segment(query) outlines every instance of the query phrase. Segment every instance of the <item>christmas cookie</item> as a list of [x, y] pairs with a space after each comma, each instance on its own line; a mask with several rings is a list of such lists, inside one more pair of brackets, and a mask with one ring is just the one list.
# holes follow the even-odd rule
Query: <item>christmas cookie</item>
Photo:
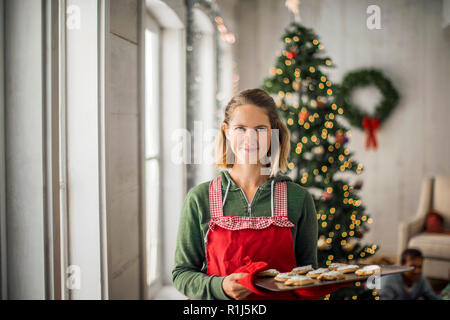
[[267, 269], [262, 271], [257, 274], [258, 277], [275, 277], [278, 273], [279, 275], [279, 271], [275, 269]]
[[329, 271], [324, 273], [323, 273], [318, 276], [317, 279], [321, 281], [324, 280], [338, 280], [343, 279], [345, 278], [344, 274], [338, 271]]
[[275, 277], [274, 279], [275, 281], [284, 282], [290, 278], [291, 277], [297, 275], [294, 273], [291, 272], [287, 273], [278, 273]]
[[295, 273], [299, 275], [303, 275], [313, 270], [312, 265], [309, 265], [305, 266], [300, 266], [293, 269], [292, 270], [291, 272]]
[[298, 275], [291, 277], [283, 283], [286, 285], [291, 285], [295, 286], [300, 285], [306, 285], [314, 283], [314, 280], [306, 276], [302, 275]]
[[355, 274], [359, 276], [367, 276], [371, 275], [375, 273], [381, 272], [381, 270], [380, 266], [376, 265], [368, 265], [370, 266], [366, 266], [355, 271]]
[[307, 273], [306, 275], [311, 278], [316, 278], [321, 274], [326, 272], [329, 270], [326, 268], [321, 268], [314, 270]]
[[331, 263], [328, 267], [328, 268], [330, 271], [334, 271], [338, 269], [340, 267], [346, 266], [346, 264], [340, 263]]
[[360, 267], [357, 265], [343, 265], [345, 266], [338, 267], [336, 271], [338, 271], [344, 274], [348, 273], [352, 273], [359, 269]]

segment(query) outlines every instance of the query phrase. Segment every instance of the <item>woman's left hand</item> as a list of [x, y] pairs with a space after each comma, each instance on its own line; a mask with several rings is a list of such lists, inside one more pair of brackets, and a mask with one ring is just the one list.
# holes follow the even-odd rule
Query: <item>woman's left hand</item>
[[225, 277], [222, 283], [222, 287], [226, 295], [233, 299], [237, 300], [241, 300], [248, 296], [248, 295], [252, 293], [251, 291], [241, 284], [236, 281], [247, 276], [249, 274], [247, 273], [233, 273]]

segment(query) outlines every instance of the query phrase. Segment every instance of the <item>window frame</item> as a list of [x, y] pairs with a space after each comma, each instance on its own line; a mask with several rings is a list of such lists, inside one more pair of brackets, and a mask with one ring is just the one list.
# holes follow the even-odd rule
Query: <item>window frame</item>
[[[161, 106], [162, 102], [161, 91], [161, 64], [162, 56], [161, 52], [162, 42], [162, 32], [161, 27], [153, 16], [144, 6], [142, 9], [142, 18], [141, 53], [141, 88], [142, 92], [141, 101], [141, 128], [140, 132], [141, 138], [141, 182], [141, 196], [142, 234], [142, 250], [143, 262], [142, 279], [144, 290], [144, 299], [150, 298], [156, 295], [163, 286], [162, 276], [162, 248], [163, 236], [161, 228], [162, 220], [161, 210], [162, 206], [162, 196], [161, 192], [163, 164], [162, 163], [162, 146], [161, 139], [162, 135], [161, 122]], [[157, 132], [157, 145], [155, 153], [148, 157], [146, 148], [147, 142], [146, 138], [147, 134], [147, 113], [148, 109], [146, 92], [147, 90], [147, 31], [156, 33], [158, 37], [157, 51], [158, 59], [157, 63], [153, 63], [153, 68], [158, 67], [157, 76], [152, 78], [157, 84], [157, 106], [156, 124], [158, 125]], [[148, 226], [149, 218], [147, 211], [149, 206], [147, 194], [148, 190], [147, 185], [147, 165], [150, 161], [156, 163], [158, 168], [158, 180], [157, 197], [158, 201], [157, 210], [157, 235], [156, 252], [157, 260], [153, 266], [150, 260], [151, 256], [150, 241], [153, 237], [148, 233], [152, 226]], [[151, 267], [156, 267], [156, 272], [154, 279], [150, 279]]]

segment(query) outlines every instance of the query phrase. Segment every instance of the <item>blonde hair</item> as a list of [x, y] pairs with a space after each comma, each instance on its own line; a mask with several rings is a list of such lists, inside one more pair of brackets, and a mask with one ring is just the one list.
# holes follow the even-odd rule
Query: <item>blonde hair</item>
[[233, 97], [226, 106], [225, 111], [224, 119], [217, 135], [215, 152], [216, 164], [216, 168], [229, 168], [233, 167], [234, 161], [234, 155], [229, 144], [226, 143], [226, 137], [223, 128], [224, 123], [229, 126], [234, 110], [238, 107], [244, 105], [253, 105], [264, 109], [267, 113], [271, 125], [271, 129], [278, 129], [279, 133], [279, 147], [276, 151], [275, 155], [271, 155], [272, 143], [268, 153], [271, 159], [269, 165], [272, 169], [269, 177], [276, 176], [279, 171], [285, 172], [287, 169], [288, 158], [290, 150], [290, 132], [284, 122], [281, 118], [274, 100], [266, 91], [258, 88], [254, 89], [248, 89], [240, 92]]

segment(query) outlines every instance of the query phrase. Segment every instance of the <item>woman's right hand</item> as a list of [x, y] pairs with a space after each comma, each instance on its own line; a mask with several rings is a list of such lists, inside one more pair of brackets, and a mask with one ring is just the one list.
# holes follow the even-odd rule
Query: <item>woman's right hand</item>
[[226, 295], [233, 299], [237, 300], [241, 300], [243, 299], [252, 293], [253, 292], [249, 290], [245, 287], [236, 281], [247, 276], [249, 274], [247, 273], [233, 273], [225, 277], [222, 283], [222, 287]]

